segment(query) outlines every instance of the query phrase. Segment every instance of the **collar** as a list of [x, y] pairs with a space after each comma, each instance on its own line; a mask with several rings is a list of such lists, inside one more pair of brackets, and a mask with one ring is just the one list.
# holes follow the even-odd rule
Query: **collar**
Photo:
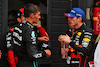
[[34, 26], [26, 20], [24, 20], [21, 22], [27, 24], [30, 28], [34, 28]]
[[22, 22], [22, 23], [26, 23], [27, 21], [24, 19]]
[[84, 28], [85, 24], [86, 23], [83, 23], [80, 28], [76, 29], [76, 31], [82, 30]]

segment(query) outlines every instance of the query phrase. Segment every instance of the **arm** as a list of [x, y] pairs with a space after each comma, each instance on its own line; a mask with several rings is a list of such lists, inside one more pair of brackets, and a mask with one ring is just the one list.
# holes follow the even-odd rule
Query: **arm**
[[74, 41], [70, 42], [70, 44], [72, 47], [73, 48], [79, 52], [80, 53], [84, 55], [89, 55], [93, 52], [94, 48], [94, 34], [91, 32], [86, 33], [88, 32], [84, 32], [83, 37], [81, 34], [82, 38], [82, 42], [81, 45], [80, 45], [75, 42]]
[[[60, 37], [60, 40], [63, 41], [68, 44], [73, 48], [80, 53], [84, 55], [88, 55], [93, 51], [94, 47], [94, 34], [90, 32], [87, 34], [86, 32], [82, 38], [82, 42], [81, 45], [77, 44], [75, 41], [71, 40], [69, 36], [67, 35], [62, 35], [62, 37]], [[92, 34], [92, 35], [91, 36], [91, 34]]]
[[46, 52], [46, 56], [47, 58], [51, 56], [51, 51], [48, 49], [43, 50]]
[[38, 28], [39, 32], [41, 36], [45, 36], [49, 38], [49, 37], [45, 29], [41, 26], [39, 27]]
[[42, 50], [46, 51], [46, 57], [50, 57], [51, 55], [51, 46], [49, 41], [47, 42], [43, 42], [42, 46], [41, 47]]
[[41, 22], [39, 20], [37, 27], [39, 31], [39, 33], [41, 36], [42, 37], [38, 37], [38, 40], [42, 41], [46, 41], [46, 43], [43, 43], [42, 47], [40, 48], [43, 49], [46, 53], [46, 57], [50, 57], [51, 55], [50, 45], [48, 44], [49, 38], [49, 37], [45, 29], [41, 26]]
[[38, 37], [39, 42], [40, 41], [44, 41], [48, 42], [49, 40], [49, 38], [45, 36], [40, 36], [42, 37]]
[[41, 25], [41, 21], [38, 21], [37, 24], [33, 24], [33, 26], [37, 26], [38, 29], [41, 36], [45, 36], [49, 38], [49, 37], [46, 31]]
[[14, 56], [14, 52], [11, 50], [7, 52], [8, 61], [10, 65], [10, 67], [16, 67], [15, 59]]
[[[16, 67], [16, 65], [14, 55], [13, 47], [12, 43], [13, 45], [12, 40], [12, 31], [9, 31], [7, 34], [6, 40], [7, 42], [7, 48], [8, 52], [7, 53], [8, 61], [10, 65], [10, 67]], [[11, 29], [10, 28], [10, 30], [11, 30]]]

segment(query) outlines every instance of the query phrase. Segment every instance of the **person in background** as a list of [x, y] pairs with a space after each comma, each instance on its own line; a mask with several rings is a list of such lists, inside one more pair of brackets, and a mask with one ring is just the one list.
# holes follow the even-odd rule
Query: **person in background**
[[[6, 39], [7, 43], [7, 54], [8, 60], [10, 67], [16, 67], [17, 62], [18, 64], [18, 59], [15, 53], [14, 48], [13, 41], [12, 37], [14, 29], [14, 25], [10, 30], [9, 28], [9, 32], [8, 30], [6, 37], [7, 35]], [[25, 19], [24, 14], [24, 8], [22, 8], [18, 10], [17, 17], [17, 22], [20, 23]]]
[[100, 47], [99, 49], [100, 45], [100, 32], [97, 37], [95, 42], [96, 46], [96, 48], [94, 54], [94, 67], [100, 67], [100, 62], [99, 64], [100, 60]]
[[85, 25], [87, 24], [84, 24], [85, 13], [84, 12], [81, 8], [74, 8], [69, 12], [71, 13], [65, 13], [65, 16], [68, 17], [68, 24], [73, 27], [74, 27], [75, 31], [74, 30], [72, 38], [68, 37], [70, 36], [66, 34], [67, 35], [62, 35], [59, 37], [58, 38], [59, 41], [62, 42], [63, 42], [70, 45], [72, 48], [71, 50], [70, 48], [70, 56], [71, 58], [70, 63], [70, 67], [89, 67], [90, 57], [92, 54], [94, 48], [94, 44], [95, 36], [92, 30]]
[[[35, 23], [37, 24], [37, 23], [41, 17], [40, 16], [40, 12], [41, 12], [37, 5], [35, 5], [31, 3], [27, 4], [24, 8], [24, 12], [25, 20], [21, 22], [23, 23], [18, 24], [14, 29], [13, 35], [14, 43], [15, 51], [17, 56], [19, 60], [18, 63], [18, 67], [32, 67], [33, 65], [33, 61], [37, 61], [35, 60], [38, 59], [46, 57], [50, 57], [51, 53], [52, 52], [48, 49], [46, 49], [44, 48], [43, 50], [39, 51], [37, 45], [38, 45], [37, 42], [38, 42], [37, 31], [36, 27], [32, 25]], [[16, 34], [18, 35], [20, 36], [16, 36]]]

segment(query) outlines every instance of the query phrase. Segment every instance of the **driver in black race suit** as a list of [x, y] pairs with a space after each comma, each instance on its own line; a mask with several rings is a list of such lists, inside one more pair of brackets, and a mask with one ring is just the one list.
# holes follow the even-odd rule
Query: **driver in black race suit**
[[38, 47], [37, 43], [38, 41], [37, 37], [38, 39], [37, 34], [37, 30], [35, 26], [33, 26], [33, 23], [37, 23], [41, 17], [40, 16], [40, 9], [38, 8], [39, 7], [31, 3], [30, 3], [28, 4], [24, 7], [24, 12], [25, 20], [21, 23], [16, 26], [15, 27], [13, 33], [14, 48], [16, 54], [18, 58], [18, 63], [17, 67], [32, 67], [33, 65], [33, 61], [36, 61], [36, 59], [45, 58], [43, 57], [48, 57], [52, 54], [51, 53], [49, 49], [44, 49], [40, 51], [38, 50], [37, 45]]

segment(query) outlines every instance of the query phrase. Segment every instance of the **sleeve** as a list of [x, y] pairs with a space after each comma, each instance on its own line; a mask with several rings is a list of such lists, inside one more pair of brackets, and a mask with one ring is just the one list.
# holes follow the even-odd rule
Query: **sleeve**
[[47, 42], [43, 42], [41, 49], [44, 50], [48, 49], [51, 50], [51, 46], [49, 41]]
[[[82, 39], [81, 43], [82, 42], [79, 46], [79, 43], [77, 43], [77, 39], [76, 37], [76, 42], [72, 40], [72, 42], [70, 42], [71, 47], [73, 48], [79, 53], [83, 55], [90, 55], [92, 52], [94, 48], [94, 34], [90, 32], [86, 32], [82, 34], [84, 35], [81, 37]], [[78, 39], [78, 41], [79, 41], [79, 40]]]
[[12, 40], [13, 42], [12, 35], [12, 31], [9, 31], [6, 36], [7, 48], [7, 53], [8, 61], [10, 65], [10, 67], [16, 67], [16, 65], [14, 55], [13, 47], [13, 43]]
[[16, 67], [15, 59], [14, 56], [14, 52], [11, 50], [7, 52], [8, 61], [10, 65], [10, 67]]
[[8, 52], [9, 50], [13, 50], [13, 40], [12, 38], [13, 34], [12, 36], [13, 32], [12, 31], [8, 31], [6, 36], [7, 48]]
[[41, 26], [39, 27], [38, 28], [39, 32], [41, 36], [45, 36], [49, 38], [49, 37], [45, 29]]
[[35, 59], [44, 58], [46, 55], [45, 51], [38, 51], [37, 45], [37, 41], [36, 43], [37, 39], [35, 33], [35, 31], [31, 31], [30, 28], [29, 30], [27, 26], [25, 31], [23, 31], [24, 35], [23, 33], [24, 37], [23, 35], [24, 41], [26, 44], [26, 46], [29, 58], [33, 60]]
[[[45, 36], [49, 38], [49, 37], [45, 29], [41, 26], [39, 28], [38, 26], [39, 33], [41, 36]], [[47, 49], [51, 49], [51, 46], [49, 41], [47, 42], [43, 42], [41, 49], [43, 50]]]

